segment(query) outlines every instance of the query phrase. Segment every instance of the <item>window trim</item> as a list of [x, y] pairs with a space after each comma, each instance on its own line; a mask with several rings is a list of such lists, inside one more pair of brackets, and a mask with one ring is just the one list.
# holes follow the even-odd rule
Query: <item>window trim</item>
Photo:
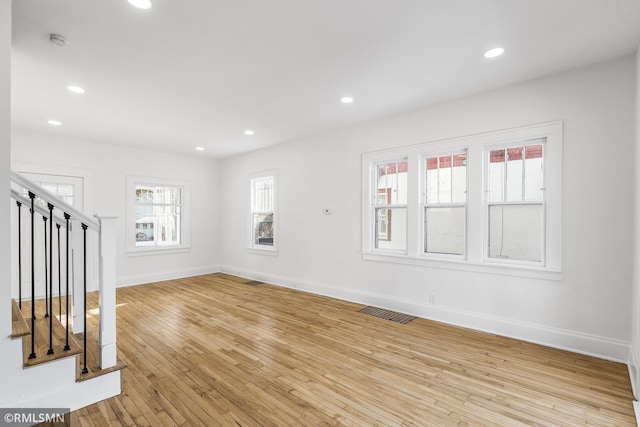
[[[279, 244], [279, 228], [278, 224], [279, 220], [278, 209], [278, 174], [276, 169], [272, 169], [249, 174], [249, 185], [247, 233], [247, 250], [251, 253], [263, 255], [277, 256]], [[272, 212], [273, 214], [273, 245], [262, 245], [256, 244], [254, 240], [253, 217], [253, 205], [254, 181], [269, 177], [273, 178], [273, 198], [272, 202], [273, 206]]]
[[[562, 182], [562, 141], [563, 125], [562, 120], [424, 143], [362, 154], [362, 259], [370, 261], [379, 261], [447, 269], [553, 280], [562, 280], [562, 212], [561, 208]], [[485, 159], [489, 148], [518, 143], [526, 145], [527, 141], [546, 138], [544, 166], [546, 216], [545, 221], [546, 232], [543, 238], [545, 249], [545, 263], [533, 265], [518, 261], [506, 262], [487, 257], [488, 216], [486, 182], [488, 174]], [[443, 153], [467, 149], [467, 206], [466, 253], [465, 257], [437, 254], [422, 254], [420, 249], [424, 242], [424, 226], [421, 222], [423, 202], [421, 195], [425, 188], [419, 173], [421, 169], [421, 159]], [[407, 218], [408, 226], [406, 254], [392, 254], [374, 249], [370, 194], [374, 183], [371, 168], [376, 162], [408, 156], [408, 191]]]
[[[190, 249], [190, 186], [188, 181], [184, 181], [171, 179], [129, 175], [126, 179], [127, 200], [126, 241], [126, 248], [128, 256], [137, 256], [159, 254], [164, 254], [188, 252]], [[180, 187], [182, 191], [181, 231], [180, 232], [181, 240], [180, 244], [174, 245], [137, 246], [135, 243], [136, 229], [136, 214], [135, 210], [136, 204], [136, 186], [143, 185], [166, 187]]]

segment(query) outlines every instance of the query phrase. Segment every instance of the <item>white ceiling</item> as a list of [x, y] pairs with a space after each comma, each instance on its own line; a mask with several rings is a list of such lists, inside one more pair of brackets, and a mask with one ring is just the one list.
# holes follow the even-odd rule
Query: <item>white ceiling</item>
[[[13, 127], [73, 138], [212, 157], [223, 157], [530, 79], [560, 71], [633, 53], [640, 43], [640, 0], [154, 0], [151, 10], [136, 9], [125, 0], [13, 0], [12, 105]], [[486, 60], [481, 53], [493, 46], [503, 46], [507, 52], [498, 59]], [[48, 43], [50, 33], [62, 33], [69, 41], [64, 49]], [[80, 96], [66, 90], [68, 84], [83, 86], [87, 92]], [[347, 94], [356, 98], [352, 105], [341, 104], [338, 99]], [[55, 128], [47, 124], [48, 119], [59, 119], [63, 125]], [[254, 136], [243, 135], [245, 129], [254, 129]], [[206, 147], [204, 152], [195, 152], [196, 145]]]

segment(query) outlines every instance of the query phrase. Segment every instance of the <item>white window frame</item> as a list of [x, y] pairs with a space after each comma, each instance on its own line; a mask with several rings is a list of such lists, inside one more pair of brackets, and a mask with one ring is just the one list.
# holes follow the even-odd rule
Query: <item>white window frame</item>
[[[132, 256], [175, 253], [186, 252], [190, 251], [190, 186], [187, 181], [183, 181], [170, 179], [139, 176], [127, 176], [127, 210], [126, 233], [126, 246], [128, 255]], [[182, 202], [180, 232], [181, 240], [179, 244], [169, 245], [136, 246], [136, 186], [144, 185], [162, 187], [180, 187], [182, 192]]]
[[[488, 263], [493, 263], [530, 266], [536, 267], [546, 265], [546, 253], [547, 249], [546, 245], [547, 235], [546, 229], [547, 217], [546, 188], [546, 174], [547, 138], [533, 138], [525, 140], [517, 140], [490, 146], [485, 146], [483, 154], [484, 175], [483, 182], [485, 187], [484, 192], [485, 244], [484, 261]], [[490, 151], [504, 149], [513, 148], [529, 145], [543, 145], [543, 151], [542, 163], [543, 167], [543, 197], [541, 201], [507, 201], [495, 202], [489, 201], [489, 162]], [[519, 205], [541, 206], [543, 218], [541, 222], [543, 231], [541, 238], [541, 261], [532, 261], [503, 259], [489, 256], [490, 231], [489, 220], [489, 210], [490, 206], [516, 206]], [[505, 160], [505, 168], [508, 162]]]
[[[562, 140], [563, 126], [561, 120], [539, 124], [425, 143], [393, 149], [366, 153], [362, 154], [362, 255], [365, 260], [424, 266], [448, 269], [554, 280], [562, 280], [562, 231], [561, 227], [562, 161]], [[488, 257], [487, 243], [488, 235], [488, 209], [487, 205], [488, 153], [490, 149], [500, 146], [519, 144], [527, 145], [527, 141], [546, 138], [543, 166], [543, 176], [545, 181], [544, 262], [536, 263], [498, 260]], [[441, 153], [449, 153], [466, 149], [467, 155], [467, 206], [466, 253], [464, 257], [424, 253], [423, 194], [426, 190], [426, 177], [421, 177], [423, 159]], [[375, 249], [373, 215], [371, 199], [372, 189], [375, 182], [372, 170], [379, 161], [407, 156], [409, 164], [408, 182], [407, 221], [409, 229], [407, 235], [407, 252], [402, 254], [385, 252]]]
[[[402, 162], [408, 161], [407, 157], [400, 157], [398, 158], [380, 159], [373, 164], [371, 170], [372, 175], [371, 198], [372, 209], [374, 213], [373, 224], [374, 229], [373, 233], [373, 246], [377, 252], [378, 251], [387, 253], [404, 254], [408, 253], [406, 249], [375, 248], [377, 239], [377, 226], [379, 221], [378, 210], [381, 209], [387, 209], [387, 211], [395, 209], [404, 209], [408, 212], [408, 205], [398, 203], [392, 204], [387, 202], [382, 204], [378, 204], [379, 196], [377, 177], [377, 166], [393, 163], [397, 165]], [[388, 220], [389, 217], [387, 215], [386, 222], [387, 233], [385, 233], [388, 241], [391, 224]]]
[[[249, 174], [249, 183], [248, 187], [250, 192], [248, 199], [248, 217], [247, 240], [248, 244], [247, 249], [252, 253], [266, 255], [277, 256], [279, 243], [278, 222], [279, 217], [278, 212], [278, 175], [277, 170], [268, 170], [264, 171]], [[273, 229], [273, 245], [261, 245], [255, 243], [253, 221], [253, 199], [255, 182], [267, 178], [273, 179], [273, 193], [272, 207], [273, 221], [272, 225]]]

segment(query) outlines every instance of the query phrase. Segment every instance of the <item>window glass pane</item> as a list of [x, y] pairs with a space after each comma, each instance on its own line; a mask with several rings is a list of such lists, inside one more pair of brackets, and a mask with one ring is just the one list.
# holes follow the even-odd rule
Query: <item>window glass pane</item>
[[438, 203], [438, 157], [428, 158], [426, 160], [427, 171], [426, 174], [426, 199], [427, 203]]
[[381, 249], [402, 250], [406, 250], [407, 216], [406, 208], [376, 208], [376, 248]]
[[180, 225], [180, 207], [176, 206], [155, 206], [156, 214], [156, 219], [157, 239], [159, 244], [179, 244], [180, 240], [179, 223]]
[[465, 246], [465, 207], [427, 207], [425, 210], [425, 252], [430, 253], [456, 254], [460, 255], [464, 254]]
[[407, 203], [407, 179], [408, 163], [405, 159], [400, 161], [390, 162], [376, 165], [376, 194], [387, 193], [387, 203], [382, 203], [382, 199], [378, 197], [375, 198], [376, 205], [402, 205]]
[[543, 190], [544, 185], [543, 176], [543, 145], [532, 145], [525, 147], [525, 172], [526, 170], [525, 191], [524, 200], [529, 201], [543, 201]]
[[489, 154], [489, 168], [488, 172], [489, 198], [489, 202], [498, 202], [503, 201], [505, 189], [504, 184], [505, 160], [506, 150], [501, 149], [499, 150], [491, 150]]
[[438, 159], [439, 170], [438, 187], [438, 203], [451, 203], [451, 187], [452, 179], [451, 166], [452, 160], [451, 156], [443, 156]]
[[462, 153], [454, 155], [426, 158], [426, 200], [427, 204], [457, 203], [466, 203], [466, 153]]
[[465, 203], [467, 198], [466, 195], [466, 153], [462, 154], [453, 155], [452, 180], [452, 203]]
[[145, 187], [137, 186], [136, 189], [136, 202], [149, 203], [153, 203], [153, 190], [149, 188]]
[[254, 245], [260, 245], [273, 246], [274, 242], [273, 214], [253, 214]]
[[153, 243], [155, 239], [154, 226], [155, 219], [152, 206], [142, 206], [138, 205], [136, 208], [136, 245], [148, 245], [149, 242]]
[[273, 209], [274, 181], [273, 177], [268, 177], [266, 178], [254, 179], [253, 182], [252, 210], [255, 212], [271, 212]]
[[509, 259], [542, 262], [543, 205], [535, 205], [493, 205], [489, 207], [489, 258]]
[[[40, 182], [39, 184], [40, 186], [66, 203], [73, 206], [74, 202], [74, 186], [67, 184], [62, 184], [46, 182]], [[40, 204], [44, 207], [47, 207], [47, 203], [42, 200], [38, 198], [36, 202]], [[24, 194], [27, 196], [28, 192]]]
[[524, 147], [506, 148], [506, 201], [523, 201], [523, 161]]

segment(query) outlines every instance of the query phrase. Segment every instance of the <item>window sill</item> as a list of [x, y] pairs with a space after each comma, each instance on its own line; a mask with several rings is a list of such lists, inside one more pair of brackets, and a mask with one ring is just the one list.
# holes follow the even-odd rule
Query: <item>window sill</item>
[[247, 248], [250, 254], [251, 253], [261, 255], [274, 256], [278, 256], [278, 252], [277, 248], [267, 247], [249, 247]]
[[181, 253], [185, 253], [190, 251], [190, 246], [180, 245], [182, 246], [154, 247], [143, 247], [127, 248], [127, 256], [140, 256], [157, 255], [170, 254]]
[[448, 260], [386, 253], [368, 252], [362, 252], [362, 260], [394, 263], [408, 265], [455, 270], [459, 271], [476, 272], [488, 274], [512, 276], [557, 281], [563, 280], [563, 274], [561, 270], [556, 270], [548, 268], [517, 265], [512, 265], [483, 263], [465, 260], [458, 260], [454, 259]]

